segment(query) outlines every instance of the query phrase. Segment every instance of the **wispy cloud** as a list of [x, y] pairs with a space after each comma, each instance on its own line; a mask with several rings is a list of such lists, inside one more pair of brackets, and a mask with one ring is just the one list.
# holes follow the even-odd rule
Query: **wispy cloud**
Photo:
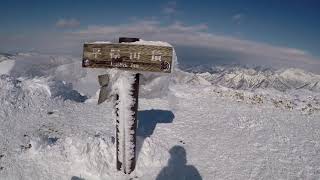
[[163, 9], [163, 13], [168, 14], [166, 15], [171, 15], [176, 13], [177, 11], [177, 2], [175, 1], [171, 1], [167, 3]]
[[232, 16], [232, 21], [233, 21], [238, 24], [241, 24], [245, 18], [245, 15], [243, 13], [239, 13]]
[[59, 19], [56, 23], [55, 25], [58, 27], [63, 28], [71, 28], [78, 27], [80, 24], [81, 23], [77, 20], [73, 18], [69, 19], [66, 19], [62, 18], [64, 19]]

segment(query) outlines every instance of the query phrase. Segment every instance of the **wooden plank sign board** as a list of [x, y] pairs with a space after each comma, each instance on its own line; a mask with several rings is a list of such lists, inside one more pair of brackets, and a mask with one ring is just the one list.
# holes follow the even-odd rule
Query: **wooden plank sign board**
[[86, 43], [84, 45], [82, 66], [90, 68], [116, 68], [124, 70], [139, 71], [161, 72], [166, 73], [171, 73], [172, 62], [173, 52], [173, 48], [165, 46], [145, 45], [136, 44], [120, 43], [101, 44], [97, 43]]

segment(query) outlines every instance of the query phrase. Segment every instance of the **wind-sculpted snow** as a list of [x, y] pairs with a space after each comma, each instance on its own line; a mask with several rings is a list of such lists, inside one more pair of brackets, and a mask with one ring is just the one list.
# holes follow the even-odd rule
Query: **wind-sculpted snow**
[[47, 81], [45, 78], [23, 79], [17, 79], [7, 75], [0, 75], [0, 101], [2, 106], [1, 111], [1, 116], [7, 115], [11, 113], [15, 113], [17, 111], [23, 111], [29, 107], [33, 107], [39, 104], [43, 103], [47, 101], [51, 95], [50, 89]]
[[27, 55], [22, 55], [16, 56], [15, 60], [15, 64], [13, 68], [11, 69], [10, 74], [11, 75], [17, 77], [29, 77], [31, 78], [39, 76], [48, 76], [53, 75], [57, 67], [61, 65], [68, 64], [73, 62], [73, 59], [66, 57], [48, 55], [36, 54], [29, 54]]
[[8, 60], [14, 58], [14, 55], [7, 53], [0, 53], [0, 62], [3, 61]]

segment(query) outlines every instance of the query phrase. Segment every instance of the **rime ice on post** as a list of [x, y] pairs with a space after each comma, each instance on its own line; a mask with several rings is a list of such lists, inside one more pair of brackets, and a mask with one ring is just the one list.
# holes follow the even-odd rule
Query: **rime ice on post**
[[117, 158], [117, 168], [125, 173], [129, 173], [134, 170], [135, 164], [136, 134], [136, 130], [137, 124], [136, 120], [137, 116], [138, 100], [138, 93], [139, 77], [137, 74], [130, 72], [122, 72], [113, 87], [115, 92], [117, 93], [116, 107], [116, 124], [117, 128], [116, 132]]
[[98, 104], [102, 103], [111, 96], [110, 92], [113, 92], [115, 96], [115, 107], [114, 112], [116, 120], [116, 147], [117, 169], [127, 174], [131, 173], [135, 169], [136, 139], [137, 118], [139, 85], [139, 72], [150, 71], [148, 72], [167, 73], [171, 73], [173, 58], [175, 56], [173, 48], [169, 43], [141, 41], [136, 38], [119, 38], [119, 43], [108, 43], [102, 42], [88, 43], [84, 44], [83, 61], [81, 66], [88, 68], [114, 68], [125, 71], [118, 71], [115, 76], [116, 81], [110, 85], [108, 75], [103, 75], [99, 76], [99, 82], [101, 86]]

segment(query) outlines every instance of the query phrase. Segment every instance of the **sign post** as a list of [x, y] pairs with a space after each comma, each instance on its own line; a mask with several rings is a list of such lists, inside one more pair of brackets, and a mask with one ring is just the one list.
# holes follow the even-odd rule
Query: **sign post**
[[[137, 119], [138, 105], [139, 83], [139, 73], [144, 71], [170, 73], [171, 69], [173, 53], [173, 48], [168, 46], [145, 45], [131, 42], [139, 41], [139, 38], [119, 38], [119, 43], [88, 43], [84, 44], [83, 59], [82, 66], [86, 68], [116, 68], [125, 71], [134, 71], [137, 73], [127, 73], [118, 83], [122, 85], [118, 88], [118, 92], [114, 92], [115, 102], [114, 110], [116, 119], [116, 156], [117, 162], [116, 166], [119, 171], [129, 174], [135, 169], [136, 159], [136, 139]], [[107, 75], [102, 75], [98, 77], [101, 88], [99, 96], [98, 104], [100, 104], [110, 97], [108, 90], [109, 79]], [[123, 90], [129, 89], [128, 93]]]
[[[131, 113], [131, 120], [132, 122], [126, 127], [125, 128], [125, 125], [120, 125], [125, 123], [120, 123], [121, 120], [119, 114], [120, 109], [118, 105], [120, 105], [117, 103], [121, 103], [121, 98], [118, 93], [117, 95], [116, 93], [116, 102], [115, 106], [116, 116], [116, 150], [117, 168], [120, 172], [121, 169], [124, 173], [129, 173], [133, 171], [135, 168], [136, 156], [136, 139], [137, 119], [138, 105], [139, 83], [139, 74], [137, 73], [132, 75], [134, 79], [134, 80], [133, 84], [130, 84], [132, 91], [131, 97], [134, 102], [131, 106], [130, 109]], [[124, 136], [132, 136], [129, 138], [129, 142], [126, 142], [125, 141], [127, 140], [119, 138], [122, 136], [123, 137], [122, 133], [126, 132], [127, 127], [131, 132], [124, 135]], [[129, 152], [125, 152], [128, 150], [126, 146], [130, 146], [131, 151]], [[119, 155], [121, 151], [121, 147], [122, 148], [123, 155], [121, 156]], [[120, 141], [124, 142], [122, 146], [121, 145]], [[131, 158], [129, 159], [125, 156], [130, 156]]]

